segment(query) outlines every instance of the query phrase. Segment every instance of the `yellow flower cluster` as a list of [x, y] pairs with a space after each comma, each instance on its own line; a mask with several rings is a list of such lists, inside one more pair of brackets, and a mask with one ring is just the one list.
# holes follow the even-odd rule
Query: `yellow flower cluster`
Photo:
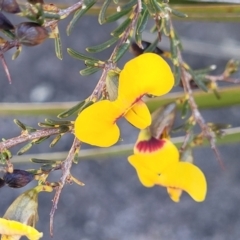
[[148, 129], [141, 130], [134, 148], [134, 154], [129, 157], [128, 159], [131, 165], [135, 168], [141, 183], [146, 187], [152, 187], [155, 185], [159, 185], [167, 188], [168, 193], [173, 201], [179, 202], [182, 191], [186, 191], [195, 201], [200, 202], [204, 200], [207, 192], [207, 183], [204, 175], [200, 169], [192, 163], [179, 161], [179, 152], [173, 143], [167, 139], [157, 139], [152, 137]]
[[116, 143], [119, 139], [120, 131], [116, 123], [120, 117], [124, 117], [134, 126], [140, 129], [144, 129], [151, 124], [151, 116], [147, 107], [141, 99], [145, 94], [151, 94], [157, 96], [163, 95], [169, 92], [172, 88], [174, 84], [174, 77], [168, 64], [159, 56], [153, 53], [146, 53], [135, 58], [126, 63], [123, 69], [120, 73], [118, 87], [118, 95], [115, 101], [104, 100], [96, 103], [87, 108], [80, 113], [75, 122], [75, 134], [78, 139], [86, 143], [102, 147], [108, 147]]
[[174, 84], [174, 78], [169, 66], [159, 55], [152, 53], [145, 53], [127, 62], [120, 73], [118, 83], [117, 96], [114, 101], [104, 100], [98, 102], [85, 109], [80, 113], [75, 122], [75, 134], [77, 138], [83, 142], [93, 145], [103, 147], [108, 147], [114, 144], [118, 141], [120, 135], [120, 131], [116, 123], [119, 118], [123, 117], [134, 126], [141, 129], [137, 142], [134, 149], [134, 154], [128, 158], [131, 165], [136, 169], [139, 179], [144, 186], [151, 187], [158, 185], [166, 187], [170, 196], [173, 201], [178, 202], [183, 190], [187, 192], [194, 200], [199, 202], [204, 200], [206, 195], [207, 187], [205, 176], [199, 168], [191, 163], [180, 161], [179, 152], [172, 142], [166, 138], [160, 139], [153, 138], [150, 133], [148, 128], [151, 124], [152, 119], [149, 111], [146, 105], [141, 99], [145, 94], [149, 94], [159, 96], [166, 94], [171, 90]]

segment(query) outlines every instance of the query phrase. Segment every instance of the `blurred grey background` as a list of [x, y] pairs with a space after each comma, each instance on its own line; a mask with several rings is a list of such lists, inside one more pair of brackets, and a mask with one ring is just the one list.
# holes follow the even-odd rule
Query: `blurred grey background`
[[[53, 239], [62, 240], [70, 239], [85, 240], [208, 240], [233, 240], [240, 239], [240, 151], [239, 143], [219, 147], [224, 160], [225, 170], [221, 169], [213, 153], [209, 147], [200, 148], [194, 151], [195, 162], [205, 173], [208, 183], [208, 192], [206, 200], [202, 203], [196, 203], [188, 195], [184, 193], [179, 203], [172, 202], [164, 188], [156, 187], [148, 189], [141, 185], [134, 170], [127, 162], [127, 156], [82, 161], [77, 165], [73, 165], [72, 174], [86, 184], [83, 188], [74, 184], [65, 186], [55, 215]], [[50, 39], [39, 46], [32, 48], [24, 47], [22, 53], [15, 61], [11, 60], [12, 51], [5, 55], [13, 81], [10, 86], [1, 65], [0, 98], [1, 102], [19, 102], [80, 101], [90, 94], [100, 75], [99, 73], [83, 78], [78, 72], [85, 67], [82, 62], [72, 58], [66, 53], [66, 48], [70, 47], [83, 53], [86, 47], [96, 45], [109, 39], [109, 35], [116, 25], [110, 24], [99, 27], [96, 16], [84, 16], [77, 24], [70, 36], [66, 36], [66, 27], [71, 18], [69, 17], [60, 23], [60, 30], [64, 54], [62, 62], [56, 58], [54, 50], [54, 41]], [[206, 67], [215, 63], [218, 67], [215, 73], [221, 73], [225, 65], [231, 57], [240, 59], [240, 38], [239, 23], [175, 22], [174, 23], [180, 37], [182, 37], [185, 49], [184, 54], [185, 59], [194, 69]], [[201, 111], [207, 121], [229, 123], [234, 127], [240, 125], [240, 107], [236, 107], [205, 110]], [[36, 127], [38, 122], [42, 121], [49, 116], [24, 117], [12, 117], [0, 116], [0, 138], [9, 138], [19, 135], [19, 130], [13, 123], [13, 118], [17, 118], [27, 124]], [[44, 233], [43, 240], [51, 239], [49, 232], [49, 215], [54, 193], [41, 193], [39, 199], [39, 220], [37, 228]], [[11, 202], [20, 194], [36, 183], [32, 183], [22, 189], [12, 189], [5, 187], [0, 189], [0, 215], [2, 216]], [[62, 139], [52, 150], [48, 148], [49, 141], [43, 144], [34, 146], [30, 153], [35, 153], [55, 151], [66, 151], [70, 149], [73, 138], [70, 134]], [[136, 139], [138, 131], [124, 121], [121, 121], [121, 131], [124, 143], [133, 143]], [[95, 56], [105, 60], [110, 56], [111, 49]], [[19, 164], [15, 166], [24, 169], [36, 167], [32, 164]], [[133, 56], [129, 53], [120, 61], [120, 67]], [[58, 180], [61, 172], [56, 172], [51, 175], [51, 180]], [[22, 146], [18, 146], [13, 149], [14, 155]], [[163, 48], [167, 49], [168, 45], [163, 41]], [[20, 19], [14, 19], [14, 24], [18, 23]], [[83, 149], [89, 147], [84, 144]]]

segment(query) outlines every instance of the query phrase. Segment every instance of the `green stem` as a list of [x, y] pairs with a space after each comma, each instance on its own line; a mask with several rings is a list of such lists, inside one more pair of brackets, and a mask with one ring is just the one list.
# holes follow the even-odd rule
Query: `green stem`
[[[61, 112], [66, 110], [77, 104], [77, 102], [65, 102], [61, 103], [55, 102], [57, 103], [0, 103], [0, 116], [6, 116], [13, 115], [11, 116], [28, 115], [37, 116], [43, 115], [47, 115], [56, 116]], [[199, 90], [194, 92], [194, 96], [197, 104], [199, 108], [204, 109], [214, 108], [225, 107], [236, 105], [240, 105], [240, 86], [235, 86], [233, 87], [227, 87], [219, 89], [219, 93], [221, 97], [218, 100], [212, 92], [206, 93]], [[184, 98], [184, 95], [181, 91], [176, 93], [171, 93], [162, 97], [151, 98], [146, 102], [151, 112], [152, 111], [161, 106], [168, 103], [173, 102], [180, 98]]]
[[[106, 158], [118, 156], [125, 156], [125, 157], [132, 154], [133, 152], [133, 144], [126, 144], [124, 145], [115, 146], [108, 148], [97, 148], [85, 150], [81, 150], [80, 153], [79, 160], [98, 160], [101, 158]], [[45, 159], [52, 160], [56, 160], [65, 159], [68, 153], [69, 152], [58, 152], [54, 153], [50, 153], [32, 154], [26, 154], [21, 156], [17, 156], [12, 159], [12, 163], [25, 163], [29, 161], [28, 159], [33, 158]], [[239, 143], [240, 141], [240, 127], [235, 128], [227, 129], [225, 131], [225, 136], [220, 139], [217, 139], [217, 144], [220, 145], [234, 143]], [[172, 139], [173, 143], [177, 145], [176, 146], [180, 147], [184, 139], [184, 137], [178, 137]], [[205, 146], [209, 146], [209, 142], [204, 140], [203, 145], [199, 146], [195, 146], [198, 147]]]
[[[180, 11], [187, 14], [189, 16], [186, 18], [177, 18], [178, 20], [189, 21], [193, 20], [206, 21], [215, 21], [226, 22], [235, 21], [239, 22], [240, 20], [239, 13], [240, 15], [240, 5], [238, 4], [209, 3], [205, 3], [197, 2], [192, 3], [186, 0], [170, 0], [171, 7], [176, 10]], [[97, 5], [96, 4], [89, 10], [87, 14], [98, 15], [103, 2], [103, 0], [99, 0]], [[113, 4], [108, 7], [108, 14], [116, 13], [117, 5]], [[69, 4], [57, 4], [57, 6], [61, 8], [65, 8], [69, 7]], [[124, 4], [128, 1], [121, 1], [120, 5]]]

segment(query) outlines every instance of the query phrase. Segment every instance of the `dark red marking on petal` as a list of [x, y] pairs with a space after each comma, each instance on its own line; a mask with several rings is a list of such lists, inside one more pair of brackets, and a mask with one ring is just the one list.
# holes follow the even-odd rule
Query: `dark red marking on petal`
[[152, 152], [156, 151], [160, 149], [164, 146], [165, 142], [165, 141], [161, 139], [159, 140], [153, 137], [151, 139], [138, 142], [136, 146], [137, 150], [140, 152]]

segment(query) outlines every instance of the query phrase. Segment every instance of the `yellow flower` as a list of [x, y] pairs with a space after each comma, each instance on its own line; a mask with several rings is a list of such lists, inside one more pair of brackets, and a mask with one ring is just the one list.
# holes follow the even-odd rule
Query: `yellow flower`
[[2, 236], [1, 240], [13, 240], [16, 238], [14, 237], [25, 236], [31, 240], [37, 240], [39, 239], [44, 235], [40, 232], [39, 232], [34, 228], [21, 223], [16, 221], [8, 220], [1, 218], [0, 219], [0, 233]]
[[180, 198], [182, 191], [186, 191], [195, 201], [200, 202], [205, 199], [207, 189], [207, 185], [205, 177], [201, 170], [198, 167], [191, 163], [179, 161], [179, 154], [177, 149], [171, 141], [167, 139], [157, 139], [151, 136], [149, 129], [143, 129], [140, 133], [134, 148], [134, 155], [128, 156], [129, 163], [135, 168], [141, 183], [146, 187], [152, 187], [155, 185], [159, 185], [167, 188], [169, 195], [173, 201], [178, 202]]
[[140, 129], [144, 129], [151, 124], [151, 116], [147, 107], [141, 99], [145, 94], [150, 94], [160, 96], [165, 94], [170, 91], [174, 84], [174, 77], [168, 64], [159, 56], [153, 53], [146, 53], [135, 58], [126, 63], [122, 71], [120, 72], [118, 88], [118, 95], [115, 101], [104, 100], [96, 103], [85, 109], [80, 113], [75, 122], [75, 134], [78, 139], [89, 144], [104, 147], [108, 147], [114, 144], [118, 141], [120, 135], [120, 131], [116, 123], [116, 122], [120, 117], [124, 116], [131, 124]]

